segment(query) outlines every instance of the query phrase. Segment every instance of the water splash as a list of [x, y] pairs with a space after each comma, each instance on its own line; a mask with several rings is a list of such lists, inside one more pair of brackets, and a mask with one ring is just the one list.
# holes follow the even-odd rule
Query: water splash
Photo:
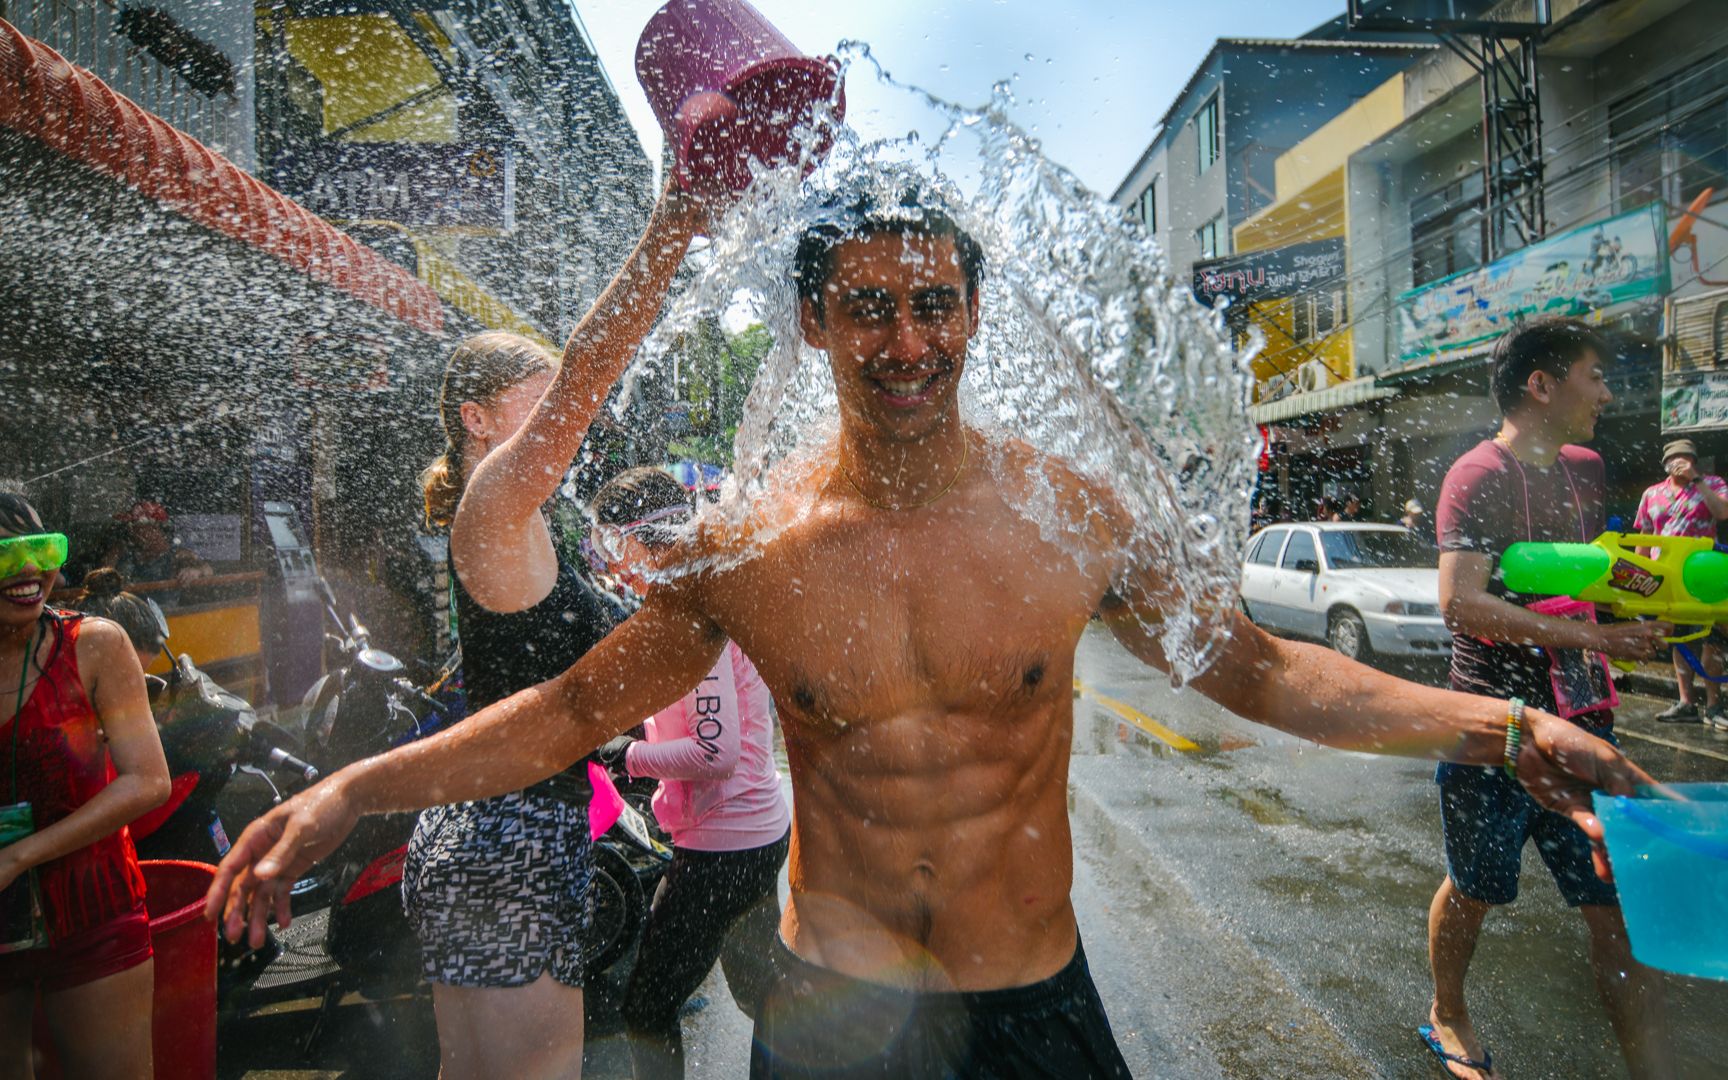
[[[1131, 564], [1151, 568], [1171, 598], [1155, 631], [1179, 680], [1203, 671], [1225, 639], [1220, 618], [1234, 607], [1256, 446], [1246, 415], [1253, 350], [1234, 351], [1218, 317], [1197, 305], [1147, 233], [1040, 151], [1037, 141], [1007, 118], [1012, 89], [999, 82], [984, 107], [967, 108], [892, 80], [862, 43], [839, 47], [844, 69], [867, 63], [881, 82], [916, 98], [944, 124], [940, 137], [863, 140], [847, 128], [835, 130], [833, 149], [805, 179], [799, 164], [757, 172], [753, 185], [720, 223], [704, 266], [645, 344], [627, 379], [622, 409], [636, 380], [667, 365], [679, 339], [706, 317], [764, 323], [775, 340], [747, 400], [735, 447], [735, 472], [701, 520], [750, 537], [742, 548], [662, 569], [670, 577], [749, 559], [811, 507], [818, 484], [799, 484], [831, 459], [838, 405], [827, 358], [802, 342], [789, 266], [800, 235], [833, 208], [869, 192], [878, 205], [895, 205], [910, 185], [941, 206], [985, 248], [981, 325], [970, 344], [960, 390], [962, 416], [993, 448], [986, 457], [1008, 499], [1053, 545], [1070, 551], [1097, 506], [1063, 507], [1048, 484], [1005, 476], [1005, 446], [1018, 439], [1074, 470], [1123, 508], [1134, 524], [1126, 544]], [[777, 491], [773, 520], [761, 516], [769, 490]], [[803, 503], [783, 501], [787, 490], [803, 490]]]

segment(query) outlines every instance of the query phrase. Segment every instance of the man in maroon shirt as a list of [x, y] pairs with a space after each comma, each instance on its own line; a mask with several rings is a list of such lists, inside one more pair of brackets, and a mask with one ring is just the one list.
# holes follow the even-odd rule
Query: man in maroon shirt
[[[1453, 689], [1521, 699], [1534, 708], [1557, 712], [1602, 737], [1612, 739], [1611, 697], [1601, 653], [1618, 658], [1648, 659], [1672, 627], [1660, 622], [1598, 624], [1589, 606], [1512, 594], [1500, 579], [1496, 561], [1508, 545], [1521, 541], [1589, 541], [1603, 529], [1604, 467], [1599, 454], [1574, 444], [1592, 439], [1600, 413], [1611, 399], [1602, 368], [1610, 350], [1587, 326], [1572, 320], [1538, 320], [1507, 333], [1495, 349], [1491, 386], [1503, 419], [1499, 433], [1460, 456], [1443, 481], [1437, 509], [1441, 605], [1454, 636], [1451, 677]], [[1501, 770], [1441, 764], [1438, 771], [1448, 873], [1430, 906], [1429, 944], [1435, 991], [1430, 1023], [1420, 1031], [1451, 1076], [1482, 1080], [1496, 1076], [1465, 1006], [1464, 981], [1484, 917], [1491, 907], [1515, 899], [1522, 848], [1532, 838], [1567, 902], [1579, 910], [1589, 929], [1591, 966], [1633, 1077], [1668, 1076], [1672, 1073], [1657, 976], [1632, 959], [1614, 887], [1593, 874], [1589, 843], [1578, 826], [1536, 804]]]

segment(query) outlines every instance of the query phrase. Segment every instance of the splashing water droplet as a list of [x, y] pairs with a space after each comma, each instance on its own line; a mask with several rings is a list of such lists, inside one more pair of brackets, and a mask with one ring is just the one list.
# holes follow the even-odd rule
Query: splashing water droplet
[[[879, 206], [898, 206], [907, 189], [945, 210], [982, 245], [986, 258], [980, 323], [967, 351], [960, 389], [962, 416], [988, 441], [981, 467], [993, 470], [1004, 497], [1053, 546], [1082, 562], [1098, 507], [1065, 505], [1056, 498], [1050, 474], [1025, 476], [1023, 446], [1056, 460], [1097, 488], [1132, 524], [1132, 535], [1117, 538], [1131, 565], [1157, 578], [1164, 607], [1147, 631], [1159, 640], [1178, 683], [1204, 670], [1227, 638], [1222, 622], [1233, 610], [1257, 444], [1245, 414], [1254, 341], [1240, 355], [1232, 350], [1219, 315], [1196, 304], [1185, 284], [1174, 280], [1153, 240], [1118, 208], [1039, 153], [1036, 141], [1008, 120], [1009, 83], [995, 84], [987, 107], [970, 110], [890, 79], [862, 44], [841, 44], [843, 70], [868, 60], [881, 83], [917, 99], [949, 125], [944, 137], [922, 145], [910, 137], [867, 142], [847, 128], [834, 129], [833, 148], [805, 180], [800, 163], [756, 171], [752, 186], [716, 228], [710, 256], [641, 349], [616, 408], [622, 415], [636, 379], [668, 367], [680, 336], [722, 313], [763, 323], [774, 341], [750, 391], [736, 440], [734, 473], [691, 529], [713, 524], [748, 541], [722, 555], [674, 562], [657, 573], [668, 578], [746, 561], [811, 509], [819, 484], [799, 482], [826, 475], [838, 429], [836, 390], [827, 358], [802, 340], [790, 267], [799, 236], [839, 205], [869, 194]], [[791, 505], [777, 497], [772, 520], [759, 514], [770, 493], [804, 492]]]

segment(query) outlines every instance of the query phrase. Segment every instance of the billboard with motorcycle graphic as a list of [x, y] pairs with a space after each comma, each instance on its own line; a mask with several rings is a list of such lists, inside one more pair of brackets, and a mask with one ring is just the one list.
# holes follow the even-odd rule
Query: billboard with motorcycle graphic
[[1579, 316], [1631, 301], [1661, 298], [1668, 290], [1665, 211], [1658, 201], [1631, 212], [1559, 233], [1485, 265], [1401, 294], [1396, 301], [1396, 356], [1391, 371], [1437, 363], [1483, 351], [1518, 320], [1541, 315]]

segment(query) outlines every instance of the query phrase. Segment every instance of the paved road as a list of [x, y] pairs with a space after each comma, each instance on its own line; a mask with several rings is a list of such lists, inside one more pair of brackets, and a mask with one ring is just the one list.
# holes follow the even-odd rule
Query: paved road
[[[1081, 648], [1071, 796], [1075, 849], [1075, 905], [1097, 982], [1135, 1076], [1160, 1078], [1341, 1077], [1431, 1078], [1439, 1075], [1412, 1033], [1428, 1007], [1423, 924], [1427, 903], [1443, 872], [1431, 765], [1315, 747], [1235, 718], [1191, 693], [1177, 693], [1100, 633], [1089, 633]], [[1508, 1077], [1583, 1080], [1624, 1076], [1591, 985], [1581, 924], [1563, 906], [1537, 860], [1531, 858], [1519, 903], [1490, 920], [1473, 973], [1471, 997], [1483, 1030]], [[230, 1026], [223, 1033], [223, 1076], [304, 1080], [327, 1077], [431, 1079], [436, 1073], [435, 1037], [424, 1002], [352, 1003], [345, 1004], [309, 1056], [301, 1052], [310, 1002]], [[1651, 723], [1657, 702], [1628, 698], [1621, 715], [1629, 753], [1666, 779], [1728, 780], [1728, 735]], [[699, 994], [707, 1004], [685, 1021], [692, 1077], [744, 1076], [750, 1030], [715, 972]], [[1728, 986], [1672, 978], [1672, 1015], [1689, 1076], [1723, 1075], [1705, 1063], [1728, 1061]], [[592, 1040], [587, 1076], [606, 1080], [629, 1075], [620, 1043], [603, 1036]]]
[[[1141, 1018], [1148, 997], [1105, 999], [1124, 1029], [1186, 1048], [1145, 1075], [1180, 1077], [1335, 1076], [1437, 1077], [1412, 1030], [1426, 1015], [1429, 991], [1424, 942], [1426, 906], [1444, 873], [1432, 765], [1320, 748], [1240, 720], [1191, 693], [1178, 693], [1096, 632], [1082, 646], [1072, 787], [1082, 863], [1106, 848], [1103, 874], [1142, 878], [1143, 901], [1128, 919], [1144, 927], [1147, 971], [1174, 971], [1161, 992], [1180, 1014], [1163, 1024], [1156, 1012]], [[1582, 924], [1564, 905], [1532, 852], [1516, 904], [1490, 919], [1472, 973], [1471, 1000], [1481, 1028], [1506, 1076], [1604, 1078], [1625, 1075], [1591, 984]], [[1620, 714], [1628, 752], [1656, 776], [1673, 780], [1728, 780], [1728, 736], [1650, 721], [1660, 702], [1628, 698]], [[1688, 1076], [1723, 1075], [1720, 1063], [1728, 1059], [1728, 985], [1675, 978], [1668, 980], [1673, 1022]], [[1081, 908], [1088, 933], [1100, 916]]]

